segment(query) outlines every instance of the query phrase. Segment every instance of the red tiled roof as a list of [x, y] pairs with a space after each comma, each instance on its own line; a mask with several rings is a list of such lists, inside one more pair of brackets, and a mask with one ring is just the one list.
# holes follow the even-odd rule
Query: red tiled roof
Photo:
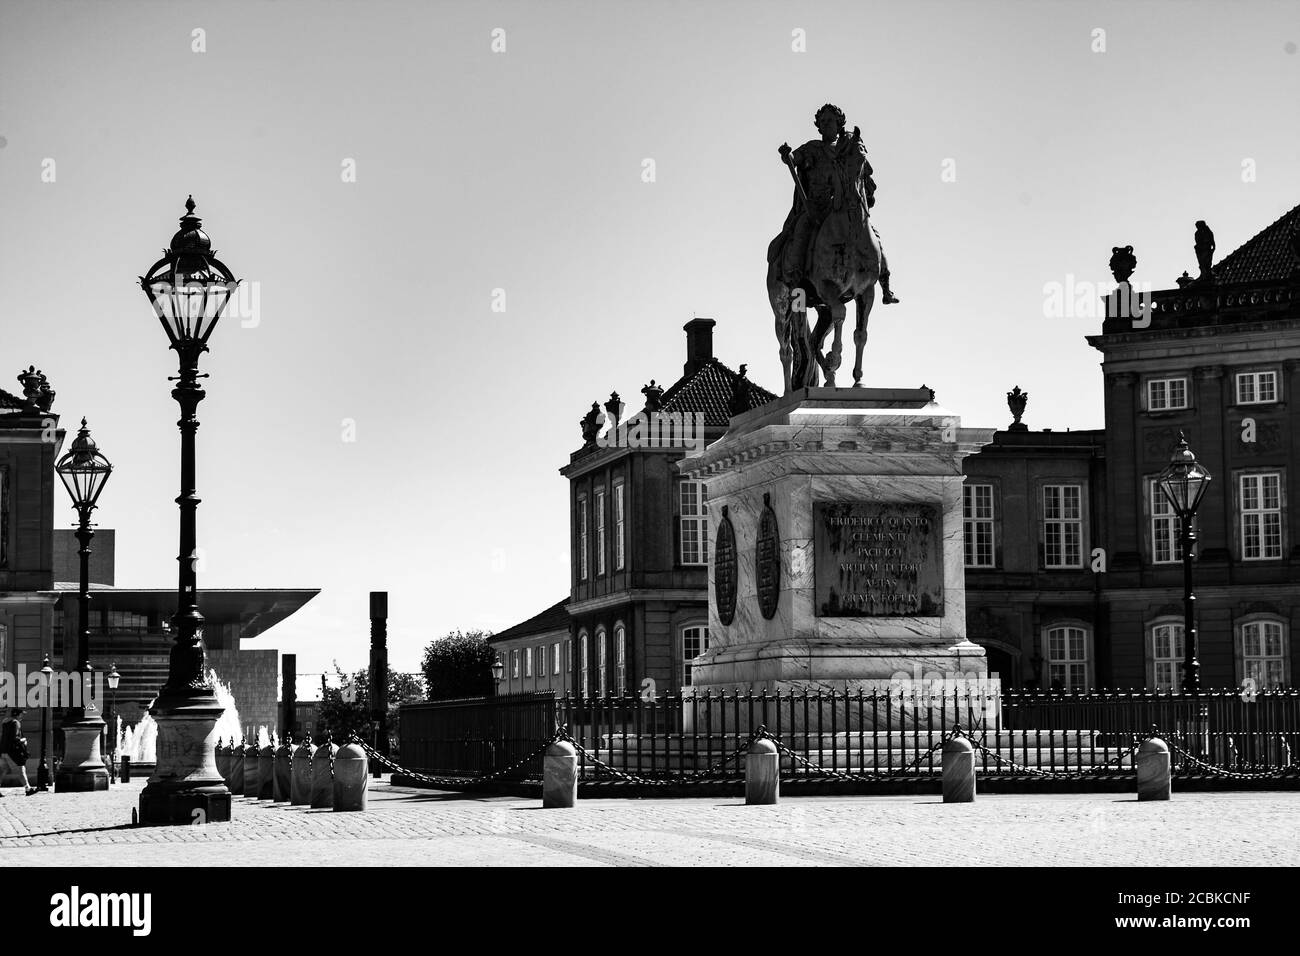
[[1221, 284], [1245, 283], [1284, 280], [1292, 276], [1297, 260], [1291, 249], [1292, 238], [1300, 231], [1300, 204], [1289, 211], [1221, 260], [1212, 270], [1217, 281]]
[[[703, 413], [706, 426], [725, 427], [730, 424], [731, 415], [729, 409], [734, 387], [738, 374], [715, 358], [711, 358], [692, 374], [680, 379], [663, 394], [661, 401], [660, 413]], [[749, 409], [758, 408], [774, 400], [777, 396], [751, 381]]]
[[570, 619], [565, 607], [571, 598], [567, 595], [553, 605], [530, 618], [505, 630], [493, 635], [488, 639], [489, 643], [495, 643], [503, 640], [534, 636], [568, 628]]

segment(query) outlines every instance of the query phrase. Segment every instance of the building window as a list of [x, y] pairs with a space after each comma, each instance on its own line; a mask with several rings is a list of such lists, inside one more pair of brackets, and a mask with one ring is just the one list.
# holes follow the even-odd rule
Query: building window
[[594, 493], [594, 509], [595, 539], [596, 557], [595, 564], [597, 576], [605, 575], [606, 571], [606, 559], [605, 555], [606, 543], [605, 505], [606, 493], [601, 488]]
[[1047, 629], [1045, 637], [1048, 687], [1054, 691], [1076, 692], [1086, 690], [1088, 683], [1088, 664], [1087, 631], [1078, 626], [1055, 626]]
[[1187, 378], [1150, 379], [1147, 384], [1147, 403], [1148, 411], [1164, 411], [1188, 408], [1187, 397]]
[[589, 662], [588, 635], [584, 632], [579, 637], [579, 663], [580, 697], [585, 698], [589, 697], [590, 686], [589, 681]]
[[8, 522], [9, 504], [8, 481], [8, 469], [0, 466], [0, 568], [8, 567]]
[[1287, 685], [1286, 672], [1286, 641], [1283, 623], [1277, 621], [1260, 620], [1245, 623], [1239, 628], [1243, 679], [1253, 679], [1258, 690], [1282, 688]]
[[1277, 371], [1259, 371], [1255, 372], [1238, 373], [1235, 378], [1236, 384], [1236, 403], [1240, 405], [1267, 404], [1278, 402]]
[[1157, 691], [1177, 691], [1182, 687], [1185, 654], [1184, 635], [1184, 625], [1180, 623], [1161, 623], [1153, 626], [1151, 630], [1151, 640], [1152, 680]]
[[553, 669], [552, 671], [553, 675], [560, 675], [561, 671], [561, 646], [559, 642], [555, 642], [552, 646], [552, 655]]
[[615, 669], [616, 682], [615, 689], [618, 696], [624, 696], [627, 690], [626, 675], [626, 638], [624, 626], [620, 624], [615, 626], [614, 635]]
[[530, 647], [523, 649], [524, 657], [524, 677], [533, 677], [533, 657], [534, 649]]
[[607, 660], [607, 640], [605, 631], [601, 629], [596, 632], [596, 696], [601, 697], [606, 696], [607, 689], [606, 684]]
[[692, 674], [693, 660], [708, 650], [709, 644], [709, 628], [704, 625], [693, 625], [682, 629], [682, 687], [691, 686], [692, 682]]
[[963, 499], [965, 558], [966, 566], [972, 568], [990, 568], [994, 566], [993, 486], [987, 484], [963, 485]]
[[520, 649], [511, 649], [511, 677], [517, 680], [520, 676]]
[[707, 491], [703, 482], [684, 480], [680, 482], [680, 563], [684, 565], [702, 565], [708, 563], [708, 536]]
[[587, 499], [585, 494], [579, 494], [577, 500], [577, 516], [576, 514], [579, 581], [588, 579], [588, 534]]
[[1082, 566], [1082, 538], [1081, 485], [1048, 485], [1043, 487], [1044, 552], [1046, 568], [1076, 568]]
[[1150, 486], [1152, 561], [1157, 564], [1173, 563], [1182, 561], [1181, 521], [1157, 480], [1151, 480]]
[[625, 509], [624, 486], [620, 481], [613, 486], [614, 524], [614, 564], [615, 570], [622, 570], [625, 566], [625, 548], [626, 544], [625, 525]]
[[1242, 560], [1267, 560], [1282, 558], [1282, 526], [1280, 473], [1256, 473], [1240, 475], [1239, 498]]

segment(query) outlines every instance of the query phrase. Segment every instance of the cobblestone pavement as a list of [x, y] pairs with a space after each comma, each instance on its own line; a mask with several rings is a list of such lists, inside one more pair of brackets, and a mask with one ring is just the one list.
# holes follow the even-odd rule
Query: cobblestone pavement
[[1300, 793], [1176, 793], [1170, 803], [1138, 803], [1131, 794], [986, 795], [969, 805], [943, 805], [937, 796], [794, 797], [774, 807], [746, 807], [738, 797], [661, 800], [591, 799], [570, 810], [541, 810], [540, 798], [470, 797], [390, 786], [386, 780], [373, 785], [366, 813], [338, 813], [236, 798], [231, 823], [189, 827], [132, 828], [129, 821], [143, 783], [121, 784], [108, 793], [22, 795], [21, 790], [5, 790], [0, 801], [0, 861], [7, 865], [677, 865], [1217, 865], [1292, 866], [1300, 864], [1300, 829], [1293, 825], [1300, 805]]

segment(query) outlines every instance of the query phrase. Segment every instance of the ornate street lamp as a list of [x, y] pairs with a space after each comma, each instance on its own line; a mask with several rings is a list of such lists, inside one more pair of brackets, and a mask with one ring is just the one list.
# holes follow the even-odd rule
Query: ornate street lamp
[[1180, 521], [1182, 554], [1184, 570], [1184, 671], [1182, 685], [1183, 694], [1197, 695], [1199, 691], [1198, 635], [1195, 626], [1195, 596], [1193, 592], [1193, 552], [1196, 539], [1193, 520], [1211, 479], [1209, 472], [1199, 463], [1189, 448], [1184, 435], [1180, 432], [1179, 442], [1170, 462], [1158, 477], [1158, 483]]
[[49, 656], [46, 653], [41, 671], [42, 705], [41, 746], [36, 789], [44, 793], [50, 789], [51, 771], [49, 760], [48, 744], [52, 723], [52, 705], [53, 671], [50, 665]]
[[117, 742], [117, 729], [115, 725], [115, 717], [116, 713], [115, 702], [116, 691], [119, 685], [121, 678], [114, 661], [106, 677], [107, 683], [111, 693], [108, 720], [109, 731], [111, 735], [110, 752], [110, 780], [116, 782]]
[[231, 796], [215, 766], [215, 725], [223, 711], [206, 676], [206, 651], [202, 635], [204, 619], [198, 611], [196, 569], [197, 553], [195, 519], [199, 499], [195, 494], [195, 456], [196, 410], [205, 393], [199, 382], [198, 361], [238, 284], [230, 270], [216, 258], [190, 196], [185, 205], [187, 211], [162, 258], [139, 280], [179, 360], [179, 373], [171, 394], [180, 407], [181, 454], [180, 533], [178, 596], [167, 681], [150, 710], [157, 724], [157, 765], [140, 798], [140, 823], [150, 825], [229, 821]]
[[492, 676], [494, 680], [494, 694], [499, 694], [499, 687], [503, 679], [505, 668], [504, 663], [499, 654], [495, 658], [490, 668]]
[[57, 463], [55, 469], [67, 490], [78, 516], [76, 535], [79, 544], [80, 572], [76, 670], [81, 690], [81, 699], [67, 711], [63, 724], [65, 739], [64, 759], [55, 778], [55, 792], [108, 790], [109, 778], [101, 753], [101, 741], [105, 726], [92, 691], [93, 668], [89, 660], [90, 637], [89, 622], [89, 573], [90, 543], [95, 535], [89, 519], [112, 471], [112, 464], [99, 450], [83, 418], [78, 433], [69, 450]]

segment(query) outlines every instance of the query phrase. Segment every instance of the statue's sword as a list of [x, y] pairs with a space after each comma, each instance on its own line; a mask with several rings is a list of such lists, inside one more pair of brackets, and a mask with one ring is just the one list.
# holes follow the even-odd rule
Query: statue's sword
[[791, 159], [791, 153], [788, 151], [783, 154], [783, 159], [789, 170], [796, 186], [797, 192], [804, 208], [808, 208], [808, 199], [803, 186], [796, 169]]

